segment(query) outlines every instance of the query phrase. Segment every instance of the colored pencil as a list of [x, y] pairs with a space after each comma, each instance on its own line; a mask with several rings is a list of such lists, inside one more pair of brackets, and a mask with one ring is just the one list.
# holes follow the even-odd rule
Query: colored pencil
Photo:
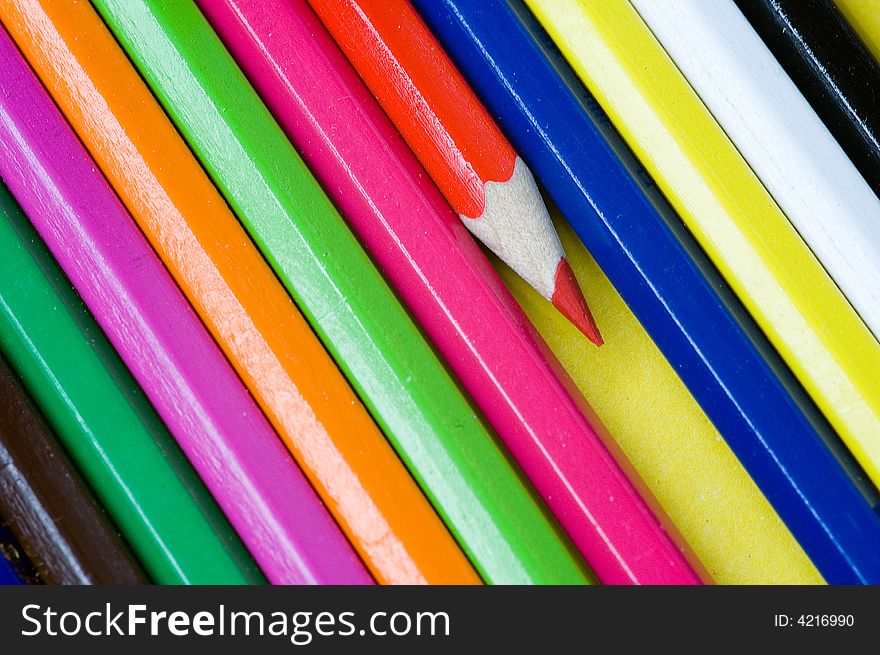
[[[737, 148], [876, 337], [880, 338], [880, 230], [876, 229], [880, 218], [880, 200], [873, 192], [808, 103], [731, 0], [709, 4], [689, 0], [649, 2], [633, 1], [634, 6]], [[875, 479], [880, 478], [880, 440], [874, 438], [874, 451], [857, 453], [858, 459]]]
[[[40, 584], [37, 574], [31, 569], [30, 564], [23, 556], [22, 549], [8, 529], [0, 525], [0, 585]], [[22, 569], [26, 566], [29, 570], [30, 576], [23, 575]]]
[[24, 584], [24, 582], [18, 575], [11, 562], [6, 558], [2, 548], [0, 548], [0, 586], [10, 586]]
[[0, 261], [4, 261], [4, 273], [0, 278], [0, 346], [58, 438], [152, 579], [159, 584], [254, 583], [266, 581], [129, 373], [2, 183], [0, 183]]
[[[821, 584], [821, 576], [628, 307], [553, 205], [546, 202], [576, 276], [590, 289], [596, 316], [606, 328], [607, 345], [600, 349], [583, 348], [581, 334], [503, 263], [493, 260], [503, 279], [642, 477], [717, 584]], [[602, 370], [603, 384], [595, 384], [595, 371]]]
[[880, 581], [880, 552], [873, 546], [880, 538], [880, 517], [873, 511], [877, 496], [857, 478], [859, 472], [818, 414], [672, 211], [525, 7], [494, 1], [445, 0], [437, 3], [418, 0], [415, 5], [443, 44], [610, 279], [828, 582]]
[[880, 0], [835, 0], [835, 5], [858, 35], [864, 44], [873, 55], [876, 61], [880, 62]]
[[[406, 145], [304, 0], [226, 0], [198, 3], [313, 171], [475, 401], [599, 578], [604, 583], [693, 583], [699, 580], [603, 444], [604, 428], [597, 422], [592, 426], [583, 412], [592, 412], [581, 399], [575, 399], [557, 375], [563, 373], [456, 215], [433, 186]], [[345, 103], [328, 103], [326, 98], [345, 98]]]
[[371, 582], [368, 574], [306, 480], [127, 213], [4, 30], [0, 32], [0, 174], [210, 490], [267, 577], [273, 582]]
[[188, 2], [98, 2], [97, 6], [141, 72], [202, 161], [287, 288], [383, 428], [387, 436], [485, 579], [492, 582], [586, 582], [583, 565], [553, 526], [474, 411], [318, 185], [196, 7]]
[[830, 0], [736, 0], [736, 4], [855, 165], [875, 194], [880, 195], [880, 100], [876, 91], [880, 88], [880, 66]]
[[23, 581], [20, 579], [9, 561], [0, 552], [0, 586], [9, 586], [23, 584]]
[[[89, 4], [36, 0], [10, 2], [0, 0], [0, 16], [39, 76], [215, 338], [373, 574], [381, 581], [455, 583], [479, 581], [473, 569], [321, 344], [104, 25]], [[94, 111], [96, 104], [107, 110]]]
[[860, 442], [870, 443], [880, 431], [880, 346], [676, 67], [627, 0], [582, 3], [575, 0], [527, 0], [530, 7], [708, 255], [837, 432], [855, 450]]
[[517, 272], [599, 346], [603, 342], [530, 172], [407, 0], [310, 0], [310, 4], [457, 214], [471, 233]]
[[0, 558], [4, 561], [18, 581], [18, 584], [39, 585], [44, 583], [31, 563], [27, 558], [22, 547], [7, 527], [0, 522]]
[[148, 580], [106, 515], [74, 468], [5, 359], [0, 358], [0, 521], [8, 527], [38, 571], [41, 579], [50, 584], [143, 584]]

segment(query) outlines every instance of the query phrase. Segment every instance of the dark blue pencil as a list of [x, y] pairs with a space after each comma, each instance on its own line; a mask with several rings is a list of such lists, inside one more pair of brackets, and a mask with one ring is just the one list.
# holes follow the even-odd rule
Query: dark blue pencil
[[0, 519], [0, 585], [39, 585], [45, 584], [26, 555], [24, 550], [2, 519]]
[[0, 552], [0, 586], [19, 585], [23, 582], [16, 573], [12, 565], [2, 552]]
[[880, 583], [880, 516], [875, 511], [877, 496], [831, 430], [704, 255], [593, 100], [575, 78], [540, 27], [522, 4], [497, 0], [413, 0], [419, 10], [625, 300], [829, 583]]

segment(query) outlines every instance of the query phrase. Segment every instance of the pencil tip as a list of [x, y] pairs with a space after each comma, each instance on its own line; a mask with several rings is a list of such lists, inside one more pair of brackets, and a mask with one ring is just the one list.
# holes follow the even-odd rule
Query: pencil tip
[[559, 263], [555, 277], [555, 288], [551, 300], [554, 306], [591, 341], [600, 347], [604, 342], [581, 289], [567, 260], [562, 258]]

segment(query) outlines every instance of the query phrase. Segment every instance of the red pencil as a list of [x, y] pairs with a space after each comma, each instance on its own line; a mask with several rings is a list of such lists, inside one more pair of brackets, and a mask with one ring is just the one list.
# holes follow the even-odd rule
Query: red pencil
[[467, 228], [595, 343], [600, 346], [603, 341], [568, 261], [531, 173], [411, 5], [405, 0], [308, 0], [316, 12]]

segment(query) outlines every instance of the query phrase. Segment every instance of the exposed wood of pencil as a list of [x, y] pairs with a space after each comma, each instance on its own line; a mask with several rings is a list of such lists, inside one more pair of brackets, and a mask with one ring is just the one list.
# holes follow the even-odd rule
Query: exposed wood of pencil
[[[604, 446], [614, 442], [570, 382], [454, 213], [422, 172], [422, 168], [304, 0], [225, 0], [199, 3], [327, 191], [495, 429], [601, 581], [624, 584], [654, 583], [693, 584], [700, 580], [676, 544], [640, 493], [643, 488], [619, 453]], [[328, 103], [326, 98], [344, 98], [346, 102]]]
[[[575, 272], [594, 291], [594, 307], [610, 338], [602, 349], [579, 347], [583, 336], [505, 265], [495, 262], [504, 280], [654, 494], [717, 584], [822, 584], [822, 577], [646, 331], [556, 208], [548, 201], [548, 207]], [[596, 370], [602, 370], [604, 384], [595, 384]]]

